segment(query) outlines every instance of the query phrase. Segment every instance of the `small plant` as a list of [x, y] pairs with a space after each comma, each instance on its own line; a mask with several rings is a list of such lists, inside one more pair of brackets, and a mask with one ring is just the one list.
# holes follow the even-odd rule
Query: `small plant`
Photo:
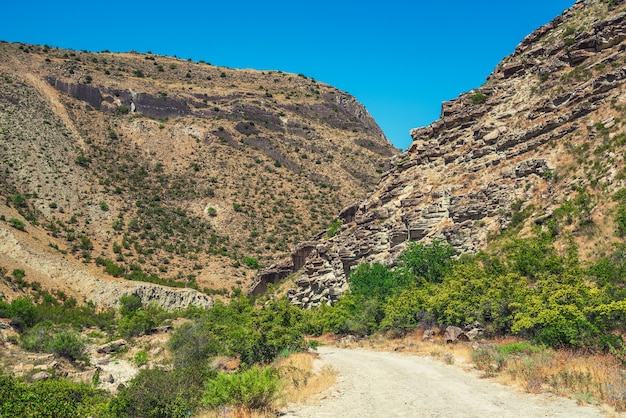
[[139, 350], [135, 355], [133, 360], [136, 366], [141, 366], [146, 364], [148, 360], [148, 356], [146, 351], [144, 350]]
[[257, 269], [259, 268], [259, 264], [258, 259], [257, 259], [253, 257], [246, 257], [244, 260], [244, 264], [250, 268], [253, 269]]
[[217, 210], [213, 207], [208, 207], [207, 210], [207, 214], [212, 217], [218, 216], [217, 215]]
[[484, 103], [487, 99], [488, 97], [485, 95], [481, 93], [476, 93], [470, 97], [470, 102], [472, 105], [476, 105]]
[[325, 235], [329, 238], [336, 236], [339, 232], [343, 224], [341, 220], [337, 219], [330, 224]]
[[17, 230], [25, 231], [25, 226], [24, 222], [16, 218], [9, 218], [7, 222], [14, 228], [19, 229]]
[[99, 201], [99, 208], [103, 211], [108, 211], [109, 209], [108, 205], [105, 201], [101, 201], [100, 203]]

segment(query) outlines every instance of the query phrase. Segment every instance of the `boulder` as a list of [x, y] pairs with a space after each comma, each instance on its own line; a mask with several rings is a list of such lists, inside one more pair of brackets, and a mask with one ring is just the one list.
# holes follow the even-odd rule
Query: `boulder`
[[446, 343], [455, 343], [459, 341], [469, 341], [469, 339], [465, 333], [461, 328], [454, 326], [448, 326], [445, 331], [444, 335], [444, 339]]
[[49, 373], [45, 371], [41, 371], [32, 375], [31, 378], [34, 381], [39, 381], [46, 380], [52, 377], [53, 376]]

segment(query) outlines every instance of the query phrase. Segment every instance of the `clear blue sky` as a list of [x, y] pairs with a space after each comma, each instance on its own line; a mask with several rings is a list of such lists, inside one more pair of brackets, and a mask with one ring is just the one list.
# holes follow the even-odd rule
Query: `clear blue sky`
[[125, 52], [132, 50], [202, 60], [221, 66], [302, 73], [352, 94], [367, 107], [393, 144], [404, 150], [411, 142], [408, 132], [411, 128], [427, 125], [439, 117], [441, 103], [480, 85], [503, 57], [511, 53], [525, 35], [558, 15], [573, 4], [574, 0], [479, 1], [457, 0], [440, 1], [390, 0], [383, 2], [324, 0], [315, 2], [283, 1], [221, 0], [170, 2], [136, 0], [95, 2], [70, 0], [59, 2], [22, 0], [5, 2], [0, 21], [0, 40], [40, 44], [80, 50]]

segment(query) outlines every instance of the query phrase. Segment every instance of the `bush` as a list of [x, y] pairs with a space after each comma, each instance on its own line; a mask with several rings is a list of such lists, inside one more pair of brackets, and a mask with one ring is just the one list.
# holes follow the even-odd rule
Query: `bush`
[[258, 259], [257, 259], [253, 257], [246, 257], [243, 261], [245, 265], [252, 269], [257, 269], [259, 268], [259, 264]]
[[357, 297], [361, 297], [365, 299], [379, 299], [383, 300], [392, 294], [395, 290], [401, 286], [397, 277], [390, 269], [383, 265], [378, 263], [372, 264], [362, 264], [352, 271], [349, 277], [351, 293]]
[[75, 383], [62, 379], [57, 379], [42, 381], [29, 385], [14, 377], [0, 374], [0, 417], [33, 417], [44, 418], [103, 416], [110, 396], [105, 391], [96, 389], [87, 384]]
[[125, 338], [129, 338], [150, 333], [159, 323], [158, 319], [154, 314], [148, 310], [141, 309], [129, 316], [125, 316], [120, 319], [118, 323], [118, 333]]
[[11, 319], [11, 324], [20, 330], [24, 330], [35, 325], [37, 317], [36, 307], [29, 297], [20, 297], [13, 300], [9, 306], [8, 314]]
[[255, 366], [248, 370], [232, 374], [221, 373], [214, 379], [208, 381], [206, 390], [202, 398], [202, 402], [210, 407], [215, 408], [226, 405], [245, 407], [252, 409], [259, 409], [267, 407], [276, 397], [281, 387], [281, 382], [277, 370], [269, 367], [263, 368]]
[[66, 358], [71, 361], [87, 361], [87, 357], [84, 342], [75, 332], [68, 329], [58, 329], [49, 321], [45, 321], [39, 323], [27, 332], [20, 336], [20, 341], [23, 348], [29, 351], [44, 352], [53, 353], [61, 357]]
[[14, 228], [23, 231], [25, 231], [25, 226], [24, 222], [16, 218], [11, 218], [6, 221]]
[[85, 348], [85, 345], [82, 339], [75, 333], [71, 331], [64, 331], [56, 334], [54, 337], [51, 348], [52, 352], [71, 361], [87, 361], [88, 359]]
[[117, 397], [110, 402], [109, 411], [114, 417], [161, 418], [181, 418], [191, 416], [198, 407], [204, 390], [204, 383], [209, 379], [215, 376], [215, 372], [205, 366], [201, 367], [176, 368], [170, 371], [158, 369], [151, 369], [141, 370], [129, 385], [120, 390]]
[[131, 315], [140, 309], [143, 305], [140, 297], [136, 295], [133, 294], [120, 297], [120, 312], [123, 316], [127, 316]]
[[472, 95], [470, 99], [470, 103], [473, 105], [481, 104], [485, 102], [486, 101], [488, 97], [485, 95], [481, 93], [476, 93]]
[[341, 220], [337, 219], [330, 223], [326, 233], [327, 238], [331, 238], [337, 235], [340, 231], [341, 227], [343, 224]]
[[455, 251], [451, 245], [444, 241], [434, 241], [430, 244], [416, 243], [411, 243], [402, 254], [398, 261], [398, 265], [404, 272], [413, 276], [413, 279], [420, 279], [426, 282], [437, 283], [442, 281], [444, 276], [452, 271], [453, 262], [453, 258]]

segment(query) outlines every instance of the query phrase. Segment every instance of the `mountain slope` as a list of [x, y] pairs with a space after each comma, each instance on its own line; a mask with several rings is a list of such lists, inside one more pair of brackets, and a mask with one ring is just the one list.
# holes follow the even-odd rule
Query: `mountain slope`
[[626, 94], [626, 14], [622, 2], [596, 0], [577, 3], [563, 14], [526, 37], [512, 54], [502, 61], [483, 86], [442, 105], [441, 119], [427, 127], [412, 130], [413, 143], [405, 153], [392, 159], [393, 167], [385, 173], [375, 193], [344, 210], [340, 215], [343, 225], [339, 234], [331, 239], [302, 244], [292, 253], [292, 260], [260, 274], [252, 291], [260, 292], [270, 281], [300, 269], [290, 296], [293, 302], [309, 306], [335, 300], [348, 288], [347, 277], [351, 268], [362, 262], [380, 262], [393, 265], [407, 242], [440, 239], [448, 241], [461, 252], [475, 252], [487, 245], [491, 238], [507, 231], [524, 236], [535, 224], [557, 235], [559, 248], [574, 241], [585, 258], [595, 258], [610, 250], [613, 244], [621, 242], [615, 217], [619, 210], [612, 196], [625, 185], [624, 157], [626, 149], [624, 126]]
[[[39, 245], [56, 249], [58, 257], [79, 260], [105, 279], [112, 276], [221, 293], [233, 286], [246, 286], [257, 266], [287, 253], [290, 246], [323, 230], [342, 206], [365, 195], [378, 180], [389, 156], [398, 154], [365, 109], [348, 94], [304, 76], [272, 71], [235, 70], [148, 54], [89, 53], [29, 45], [1, 43], [0, 48], [0, 129], [1, 151], [0, 193], [5, 222], [0, 223], [5, 232], [20, 235], [46, 231]], [[33, 269], [28, 258], [13, 261], [23, 266], [27, 280]], [[6, 294], [18, 290], [6, 277]], [[62, 287], [62, 281], [41, 283]], [[15, 220], [25, 224], [25, 228], [15, 228]], [[37, 274], [45, 280], [45, 270]]]

